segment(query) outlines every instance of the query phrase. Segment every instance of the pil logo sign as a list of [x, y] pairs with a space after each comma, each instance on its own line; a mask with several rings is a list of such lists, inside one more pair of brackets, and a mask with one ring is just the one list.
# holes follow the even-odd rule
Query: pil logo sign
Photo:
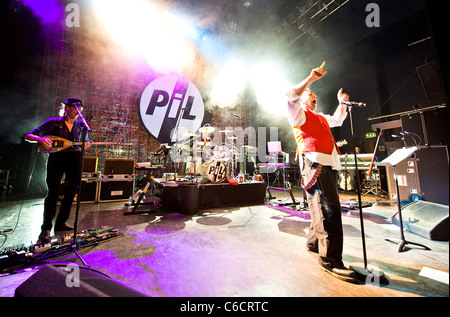
[[143, 91], [140, 102], [140, 117], [142, 122], [149, 133], [159, 142], [172, 144], [176, 142], [181, 141], [189, 137], [189, 133], [195, 133], [201, 126], [204, 116], [204, 107], [203, 100], [200, 93], [194, 84], [182, 77], [174, 75], [168, 75], [156, 79], [149, 84]]

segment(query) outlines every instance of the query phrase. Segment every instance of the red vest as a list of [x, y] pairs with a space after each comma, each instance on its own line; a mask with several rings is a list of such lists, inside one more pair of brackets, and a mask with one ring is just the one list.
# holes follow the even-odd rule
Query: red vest
[[294, 134], [298, 147], [299, 154], [301, 155], [307, 152], [316, 152], [331, 155], [335, 146], [339, 154], [341, 154], [333, 136], [331, 133], [329, 125], [325, 118], [321, 115], [309, 110], [305, 110], [306, 122], [300, 127], [293, 127]]

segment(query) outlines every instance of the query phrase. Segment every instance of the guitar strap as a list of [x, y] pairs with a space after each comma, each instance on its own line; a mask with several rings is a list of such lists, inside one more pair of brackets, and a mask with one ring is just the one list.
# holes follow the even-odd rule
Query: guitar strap
[[[312, 186], [314, 186], [317, 181], [317, 179], [321, 172], [324, 165], [318, 164], [317, 168], [313, 176], [306, 186], [304, 185], [304, 181], [303, 176], [301, 180], [301, 185], [305, 191], [309, 190]], [[303, 160], [305, 159], [304, 155], [303, 157], [302, 156]], [[304, 162], [301, 163], [303, 163], [302, 165], [304, 166]]]

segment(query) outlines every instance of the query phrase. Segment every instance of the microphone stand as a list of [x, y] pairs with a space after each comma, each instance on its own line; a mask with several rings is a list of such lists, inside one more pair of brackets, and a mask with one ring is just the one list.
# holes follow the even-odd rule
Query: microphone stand
[[372, 278], [375, 282], [375, 278], [381, 279], [381, 277], [384, 277], [384, 272], [368, 268], [367, 258], [365, 237], [364, 226], [364, 219], [362, 209], [361, 191], [360, 184], [360, 173], [359, 175], [356, 147], [353, 118], [353, 105], [347, 102], [347, 107], [350, 118], [350, 124], [353, 147], [355, 167], [356, 181], [356, 186], [357, 192], [360, 221], [362, 241], [364, 267], [362, 268], [357, 266], [351, 265], [350, 268], [355, 271], [360, 278], [364, 278], [369, 283]]
[[86, 121], [82, 115], [77, 105], [74, 105], [84, 125], [80, 127], [81, 134], [81, 156], [79, 164], [79, 173], [77, 181], [77, 192], [76, 190], [77, 197], [77, 201], [75, 217], [74, 226], [74, 231], [73, 235], [74, 239], [72, 246], [74, 248], [73, 251], [81, 261], [85, 267], [89, 267], [87, 264], [78, 252], [78, 247], [79, 247], [77, 239], [77, 232], [78, 218], [80, 206], [80, 191], [82, 174], [83, 162], [84, 155], [85, 149], [86, 133], [91, 131]]

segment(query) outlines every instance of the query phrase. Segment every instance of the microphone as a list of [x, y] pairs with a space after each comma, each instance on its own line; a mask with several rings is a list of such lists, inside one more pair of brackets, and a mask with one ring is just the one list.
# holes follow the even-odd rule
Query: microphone
[[365, 107], [367, 107], [367, 104], [362, 102], [346, 101], [340, 101], [340, 103], [348, 106]]

